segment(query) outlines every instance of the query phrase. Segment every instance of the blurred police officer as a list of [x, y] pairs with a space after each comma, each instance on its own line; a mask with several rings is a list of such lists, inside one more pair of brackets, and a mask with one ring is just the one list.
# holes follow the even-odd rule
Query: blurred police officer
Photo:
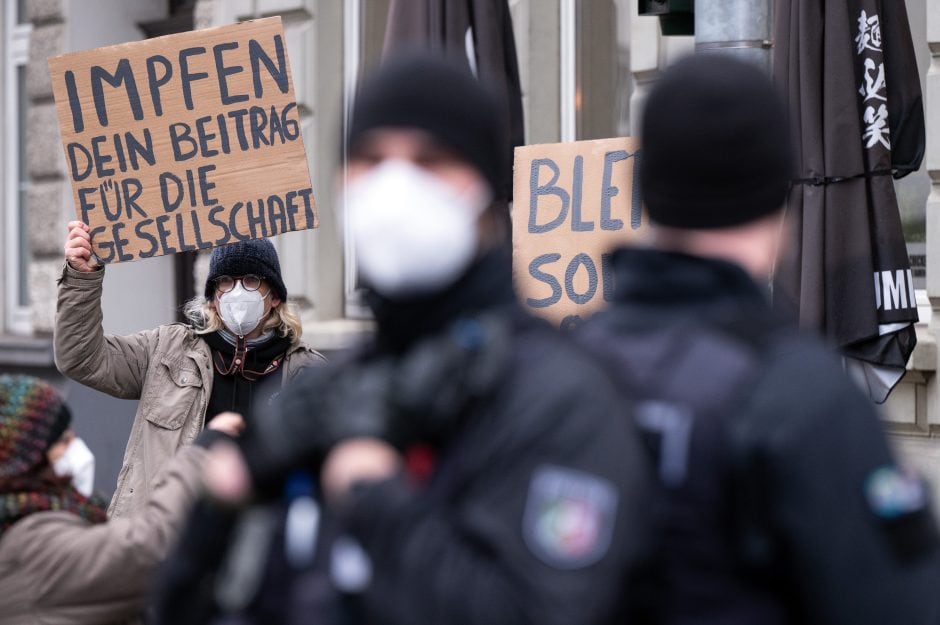
[[[511, 283], [511, 255], [505, 215], [496, 213], [491, 202], [510, 170], [501, 150], [503, 127], [493, 98], [466, 69], [424, 56], [411, 55], [388, 61], [362, 86], [355, 103], [349, 135], [346, 204], [361, 275], [378, 328], [374, 343], [346, 363], [308, 374], [283, 392], [278, 413], [260, 423], [239, 453], [233, 446], [216, 448], [209, 483], [219, 499], [240, 500], [251, 483], [255, 494], [275, 493], [291, 468], [310, 467], [318, 478], [329, 518], [337, 522], [344, 546], [357, 542], [368, 564], [351, 568], [372, 571], [355, 582], [357, 618], [369, 623], [511, 623], [572, 624], [613, 622], [622, 610], [624, 578], [642, 548], [648, 464], [615, 388], [591, 359], [546, 325], [525, 315], [516, 303]], [[343, 590], [350, 590], [348, 557], [332, 581]], [[328, 537], [321, 523], [320, 543]]]
[[937, 623], [937, 536], [923, 482], [900, 467], [890, 452], [876, 411], [844, 376], [838, 360], [813, 339], [776, 320], [768, 305], [766, 289], [781, 231], [781, 210], [793, 168], [785, 115], [770, 82], [755, 67], [721, 56], [701, 55], [682, 60], [666, 72], [649, 97], [642, 126], [644, 153], [641, 184], [653, 231], [652, 249], [621, 249], [615, 257], [617, 295], [610, 311], [585, 328], [583, 339], [606, 356], [624, 387], [640, 400], [635, 416], [654, 452], [655, 466], [667, 494], [659, 518], [658, 574], [651, 582], [649, 623], [720, 623], [724, 625]]

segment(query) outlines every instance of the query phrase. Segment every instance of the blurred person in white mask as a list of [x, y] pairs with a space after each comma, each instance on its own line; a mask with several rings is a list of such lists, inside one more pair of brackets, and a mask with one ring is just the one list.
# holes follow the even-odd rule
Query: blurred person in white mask
[[181, 449], [156, 479], [152, 493], [134, 516], [107, 521], [104, 501], [92, 492], [95, 458], [70, 427], [71, 413], [57, 391], [47, 383], [26, 375], [0, 375], [0, 622], [9, 625], [109, 623], [131, 619], [143, 609], [153, 572], [172, 544], [186, 514], [201, 489], [201, 471], [207, 443], [240, 433], [243, 420], [233, 413], [218, 415], [194, 445]]
[[[283, 391], [272, 414], [247, 433], [242, 447], [217, 445], [209, 474], [214, 498], [232, 503], [283, 498], [285, 478], [297, 470], [310, 471], [325, 511], [318, 542], [322, 572], [350, 610], [344, 623], [532, 623], [572, 625], [615, 622], [623, 604], [623, 578], [636, 562], [643, 543], [647, 471], [637, 436], [619, 408], [621, 399], [600, 368], [547, 324], [530, 317], [517, 303], [512, 284], [510, 239], [504, 205], [496, 195], [512, 172], [503, 148], [504, 124], [492, 94], [466, 69], [437, 58], [413, 54], [390, 59], [364, 81], [355, 101], [349, 133], [346, 206], [361, 277], [376, 321], [376, 339], [340, 365], [311, 368]], [[233, 615], [218, 601], [215, 623], [238, 617], [239, 622], [334, 622], [290, 598], [310, 596], [296, 577], [261, 586], [258, 598], [239, 593], [240, 613]], [[205, 580], [175, 579], [159, 602], [161, 622], [179, 625], [206, 608], [192, 606], [204, 597]], [[352, 540], [362, 548], [361, 577], [349, 580], [349, 558], [328, 560]], [[286, 551], [275, 543], [272, 558]]]

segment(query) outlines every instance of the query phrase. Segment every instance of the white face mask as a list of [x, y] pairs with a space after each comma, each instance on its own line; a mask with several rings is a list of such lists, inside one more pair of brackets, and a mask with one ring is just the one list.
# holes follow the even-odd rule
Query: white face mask
[[225, 325], [232, 333], [243, 337], [255, 329], [261, 321], [265, 314], [264, 298], [268, 295], [262, 296], [259, 290], [251, 291], [245, 290], [239, 279], [232, 290], [222, 294], [218, 299], [218, 305], [219, 313]]
[[470, 264], [476, 254], [478, 242], [477, 219], [489, 202], [488, 192], [482, 184], [462, 193], [409, 161], [389, 159], [349, 185], [346, 196], [350, 227], [355, 246], [359, 269], [371, 287], [381, 294], [392, 297], [424, 294], [443, 289], [453, 283]]
[[87, 497], [92, 494], [94, 481], [95, 459], [93, 454], [82, 439], [76, 437], [70, 442], [63, 455], [53, 465], [54, 472], [60, 477], [71, 476], [73, 485], [81, 494]]

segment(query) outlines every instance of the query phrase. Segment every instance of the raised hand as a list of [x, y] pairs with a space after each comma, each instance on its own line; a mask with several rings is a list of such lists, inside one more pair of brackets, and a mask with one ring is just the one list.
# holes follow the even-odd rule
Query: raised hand
[[81, 221], [70, 221], [67, 226], [68, 234], [64, 249], [65, 257], [70, 266], [77, 271], [86, 272], [91, 272], [97, 269], [97, 264], [92, 262], [92, 250], [89, 226]]

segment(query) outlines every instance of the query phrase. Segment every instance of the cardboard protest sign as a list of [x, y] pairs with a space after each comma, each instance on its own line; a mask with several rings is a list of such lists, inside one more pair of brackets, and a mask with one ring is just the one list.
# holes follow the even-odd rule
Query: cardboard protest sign
[[50, 59], [49, 64], [68, 173], [71, 180], [77, 218], [91, 226], [93, 249], [102, 262], [122, 262], [317, 227], [317, 218], [281, 20], [275, 17], [63, 55]]
[[645, 218], [638, 190], [637, 142], [629, 137], [567, 143], [524, 146], [515, 149], [513, 225], [514, 270], [517, 293], [533, 312], [563, 327], [571, 327], [584, 320], [611, 299], [613, 287], [609, 253], [616, 247], [639, 238]]

